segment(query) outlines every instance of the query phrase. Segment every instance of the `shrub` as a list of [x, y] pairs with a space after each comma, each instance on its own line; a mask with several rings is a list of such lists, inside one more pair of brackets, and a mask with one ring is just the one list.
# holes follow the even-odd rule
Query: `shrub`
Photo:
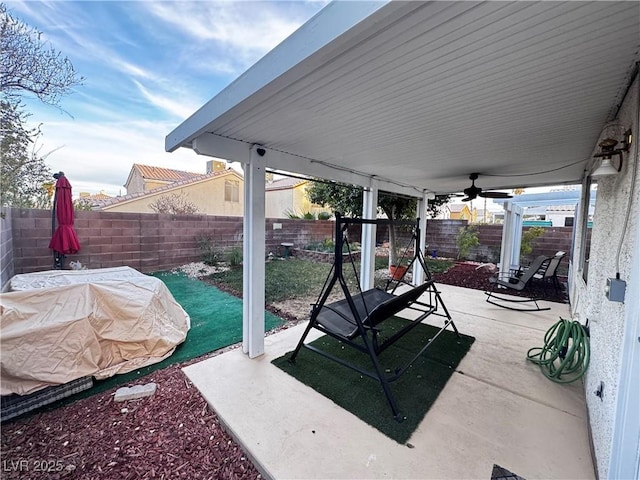
[[217, 265], [222, 259], [222, 255], [220, 251], [216, 246], [213, 239], [209, 236], [205, 234], [202, 234], [196, 237], [196, 245], [200, 251], [201, 259], [204, 263], [208, 265], [213, 266]]
[[309, 220], [315, 220], [315, 215], [311, 212], [306, 212], [302, 214], [302, 219]]
[[333, 215], [329, 212], [319, 212], [317, 215], [317, 219], [320, 220], [329, 220], [332, 216]]
[[477, 232], [477, 226], [472, 226], [461, 227], [456, 237], [456, 244], [458, 248], [458, 253], [457, 258], [467, 258], [471, 249], [479, 245], [478, 233]]
[[532, 253], [535, 243], [536, 239], [541, 236], [546, 232], [545, 228], [541, 227], [530, 227], [527, 231], [523, 232], [521, 240], [520, 250], [521, 258], [526, 257]]
[[[314, 242], [305, 246], [304, 249], [307, 250], [316, 251], [326, 253], [333, 253], [335, 250], [335, 242], [330, 238], [326, 238], [319, 242]], [[349, 246], [351, 251], [351, 252], [358, 251], [362, 248], [359, 242], [350, 242]], [[343, 253], [348, 253], [347, 243], [343, 243]]]
[[230, 266], [235, 267], [241, 265], [243, 258], [243, 251], [241, 247], [235, 246], [229, 251], [228, 257]]

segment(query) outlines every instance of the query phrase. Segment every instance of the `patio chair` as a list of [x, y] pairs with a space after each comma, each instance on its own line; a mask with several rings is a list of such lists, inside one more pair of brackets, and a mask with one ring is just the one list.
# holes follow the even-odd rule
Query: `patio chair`
[[[556, 257], [550, 257], [542, 255], [535, 258], [531, 265], [519, 275], [503, 274], [490, 278], [491, 289], [485, 293], [487, 297], [486, 301], [494, 305], [517, 311], [540, 311], [551, 309], [547, 307], [540, 307], [538, 300], [542, 299], [534, 295], [523, 297], [508, 295], [509, 290], [516, 292], [523, 292], [530, 287], [535, 275], [545, 275], [551, 260]], [[534, 307], [529, 308], [525, 306], [520, 307], [516, 306], [509, 306], [509, 303], [519, 304], [524, 303], [533, 303]], [[502, 295], [501, 289], [506, 291], [507, 296]]]
[[533, 280], [541, 282], [545, 296], [547, 294], [546, 285], [549, 281], [551, 283], [556, 293], [557, 293], [562, 289], [558, 278], [557, 277], [557, 269], [566, 254], [564, 251], [559, 251], [552, 257], [547, 265], [533, 275]]

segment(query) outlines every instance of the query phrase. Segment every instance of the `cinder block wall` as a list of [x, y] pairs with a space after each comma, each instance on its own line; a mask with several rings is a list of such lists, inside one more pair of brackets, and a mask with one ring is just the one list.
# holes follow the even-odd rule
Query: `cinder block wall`
[[0, 291], [5, 291], [8, 286], [8, 282], [14, 274], [13, 238], [12, 227], [12, 210], [8, 208], [2, 207], [0, 210]]
[[[67, 256], [66, 265], [71, 261], [78, 261], [90, 268], [103, 268], [127, 265], [144, 272], [167, 270], [186, 263], [201, 260], [195, 237], [201, 235], [209, 236], [217, 248], [226, 249], [242, 245], [242, 218], [218, 216], [149, 214], [90, 211], [77, 211], [75, 227], [81, 246], [80, 252]], [[2, 262], [2, 286], [15, 274], [53, 269], [53, 256], [48, 246], [51, 236], [51, 214], [50, 210], [16, 209], [3, 209], [1, 250]], [[284, 255], [283, 242], [293, 243], [294, 250], [334, 236], [335, 222], [292, 219], [266, 219], [266, 254]], [[460, 228], [468, 223], [463, 220], [429, 220], [427, 227], [428, 255], [435, 249], [439, 257], [457, 257], [456, 236]], [[500, 251], [502, 225], [477, 225], [480, 245], [471, 252], [470, 259], [481, 261], [498, 261]], [[538, 239], [532, 256], [543, 254], [551, 255], [560, 249], [570, 253], [572, 227], [545, 228], [545, 234]], [[377, 235], [379, 245], [389, 239], [385, 228], [380, 228]], [[350, 232], [353, 241], [360, 241], [358, 232]]]
[[[201, 260], [195, 237], [202, 235], [210, 237], [217, 248], [224, 249], [242, 245], [243, 218], [222, 216], [146, 214], [92, 211], [77, 211], [74, 226], [81, 245], [80, 253], [67, 256], [66, 263], [67, 269], [70, 261], [78, 261], [90, 268], [103, 268], [127, 265], [144, 272], [167, 270], [186, 263]], [[9, 258], [13, 259], [14, 272], [7, 273], [7, 280], [15, 273], [26, 273], [53, 269], [53, 255], [48, 246], [51, 236], [51, 212], [47, 210], [21, 209], [8, 209], [8, 222], [3, 221], [3, 246]], [[334, 224], [330, 221], [311, 221], [292, 219], [268, 219], [266, 223], [266, 251], [278, 255], [283, 253], [280, 243], [289, 242], [298, 247], [333, 236]], [[4, 242], [5, 229], [7, 240], [6, 249]], [[3, 256], [3, 283], [5, 261]]]

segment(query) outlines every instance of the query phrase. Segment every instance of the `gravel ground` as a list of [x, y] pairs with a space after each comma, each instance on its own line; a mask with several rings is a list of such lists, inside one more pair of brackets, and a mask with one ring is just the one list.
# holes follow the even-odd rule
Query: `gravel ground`
[[[223, 429], [216, 414], [209, 409], [205, 401], [181, 371], [181, 367], [238, 347], [234, 346], [199, 358], [158, 371], [138, 380], [137, 384], [157, 382], [158, 388], [154, 396], [118, 403], [113, 401], [115, 389], [83, 399], [55, 410], [30, 415], [8, 422], [2, 426], [0, 459], [3, 479], [168, 479], [260, 479], [259, 473], [242, 450]], [[477, 268], [478, 264], [457, 263], [446, 273], [433, 275], [437, 282], [484, 290], [489, 286], [490, 267]], [[288, 320], [277, 332], [309, 317], [310, 306], [316, 299], [316, 295], [270, 305], [268, 309]], [[191, 276], [207, 275], [209, 271], [206, 265], [193, 264], [179, 269]], [[565, 295], [562, 291], [554, 301], [564, 301]]]

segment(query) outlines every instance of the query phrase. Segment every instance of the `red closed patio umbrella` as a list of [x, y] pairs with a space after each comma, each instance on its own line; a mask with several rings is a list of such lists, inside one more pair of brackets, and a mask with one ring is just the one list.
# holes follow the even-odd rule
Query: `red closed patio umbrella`
[[[80, 244], [73, 226], [74, 224], [74, 210], [72, 198], [72, 187], [62, 171], [53, 175], [57, 180], [53, 205], [53, 212], [57, 221], [58, 226], [53, 233], [48, 247], [54, 251], [54, 269], [60, 269], [64, 268], [64, 260], [66, 255], [77, 253], [80, 249]], [[52, 230], [54, 224], [52, 219]]]

